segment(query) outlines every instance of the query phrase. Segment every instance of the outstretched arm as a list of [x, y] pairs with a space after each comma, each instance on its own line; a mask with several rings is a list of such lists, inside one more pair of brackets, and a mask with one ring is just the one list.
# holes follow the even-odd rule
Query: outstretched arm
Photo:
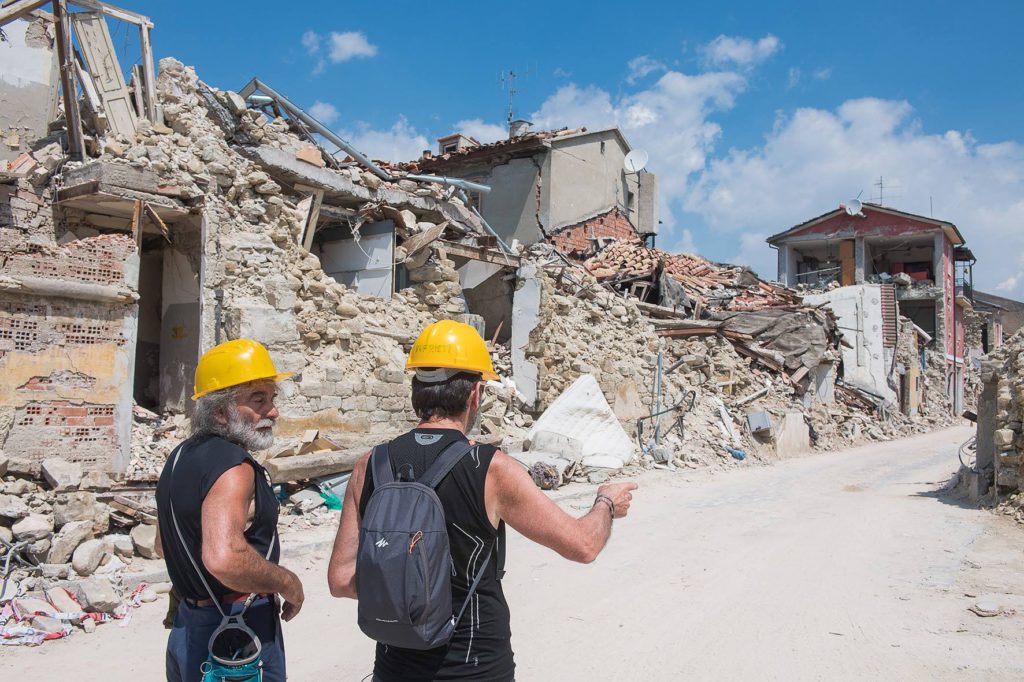
[[632, 496], [630, 492], [638, 487], [635, 483], [606, 484], [598, 489], [598, 497], [589, 513], [579, 518], [575, 518], [563, 511], [538, 488], [520, 463], [499, 450], [494, 456], [488, 471], [485, 493], [489, 515], [495, 524], [502, 519], [527, 538], [552, 549], [567, 559], [583, 563], [593, 562], [605, 546], [610, 536], [614, 509], [614, 519], [627, 515]]

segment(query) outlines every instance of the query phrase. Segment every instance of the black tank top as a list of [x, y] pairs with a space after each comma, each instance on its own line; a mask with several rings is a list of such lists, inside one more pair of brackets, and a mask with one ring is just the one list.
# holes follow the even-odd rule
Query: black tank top
[[266, 470], [240, 446], [214, 435], [196, 435], [179, 445], [180, 455], [175, 468], [173, 455], [167, 459], [156, 489], [157, 510], [164, 558], [172, 583], [179, 597], [194, 600], [210, 598], [183, 549], [171, 517], [169, 502], [173, 499], [175, 513], [189, 551], [218, 599], [232, 592], [209, 573], [202, 564], [202, 506], [206, 496], [221, 475], [244, 462], [253, 468], [255, 480], [255, 514], [244, 534], [247, 541], [260, 556], [267, 556], [267, 550], [274, 544], [269, 561], [279, 563], [280, 545], [275, 539], [280, 506], [274, 494]]
[[[504, 563], [505, 533], [503, 521], [496, 530], [487, 516], [484, 498], [484, 488], [487, 471], [496, 449], [486, 445], [477, 445], [435, 489], [445, 512], [453, 564], [452, 583], [453, 606], [457, 611], [465, 600], [469, 587], [492, 545], [496, 547], [478, 587], [459, 624], [449, 645], [424, 652], [377, 644], [374, 677], [382, 682], [414, 682], [436, 680], [491, 680], [502, 682], [513, 680], [515, 668], [511, 646], [510, 614], [501, 586], [499, 573]], [[417, 480], [447, 445], [466, 438], [458, 430], [418, 428], [390, 442], [391, 465], [397, 480]], [[374, 484], [369, 466], [360, 499], [360, 517], [364, 515]]]

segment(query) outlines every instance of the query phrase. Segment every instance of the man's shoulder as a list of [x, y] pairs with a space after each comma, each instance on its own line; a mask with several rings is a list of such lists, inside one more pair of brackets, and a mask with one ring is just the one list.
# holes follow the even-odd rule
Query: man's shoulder
[[[172, 467], [176, 470], [181, 470], [195, 473], [210, 469], [221, 469], [252, 460], [251, 455], [243, 448], [237, 444], [215, 435], [204, 434], [190, 437], [179, 445], [168, 459], [165, 468], [165, 472], [170, 471]], [[178, 458], [176, 466], [174, 458]]]

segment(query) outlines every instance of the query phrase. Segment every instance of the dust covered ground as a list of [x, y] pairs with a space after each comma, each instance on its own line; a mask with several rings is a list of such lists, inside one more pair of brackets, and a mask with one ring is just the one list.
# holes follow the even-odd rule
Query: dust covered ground
[[[970, 432], [957, 428], [908, 439], [728, 472], [644, 473], [629, 519], [617, 522], [611, 544], [593, 566], [575, 566], [511, 533], [506, 590], [513, 614], [513, 642], [520, 680], [828, 679], [1015, 680], [1024, 678], [1024, 534], [1009, 520], [962, 505], [938, 493], [957, 466], [956, 447]], [[128, 628], [108, 623], [91, 635], [80, 634], [33, 649], [0, 648], [0, 672], [26, 679], [69, 679], [87, 669], [111, 682], [162, 679], [165, 632], [160, 625], [166, 600], [142, 606]], [[355, 626], [355, 603], [330, 599], [325, 578], [327, 529], [319, 529], [303, 552], [292, 551], [287, 563], [302, 570], [308, 597], [303, 613], [285, 628], [291, 680], [360, 680], [371, 671], [373, 646]], [[592, 488], [578, 485], [556, 493], [564, 508], [579, 514], [592, 500]], [[983, 618], [968, 610], [980, 604], [1001, 613]]]

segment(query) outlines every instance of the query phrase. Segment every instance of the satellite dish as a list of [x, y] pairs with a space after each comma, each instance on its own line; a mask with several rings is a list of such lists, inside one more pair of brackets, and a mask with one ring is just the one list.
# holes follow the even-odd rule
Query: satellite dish
[[648, 152], [638, 149], [629, 152], [624, 159], [624, 167], [627, 173], [638, 173], [643, 170], [648, 162]]
[[851, 199], [842, 206], [848, 215], [853, 216], [857, 216], [861, 214], [863, 205], [861, 201], [857, 199]]

